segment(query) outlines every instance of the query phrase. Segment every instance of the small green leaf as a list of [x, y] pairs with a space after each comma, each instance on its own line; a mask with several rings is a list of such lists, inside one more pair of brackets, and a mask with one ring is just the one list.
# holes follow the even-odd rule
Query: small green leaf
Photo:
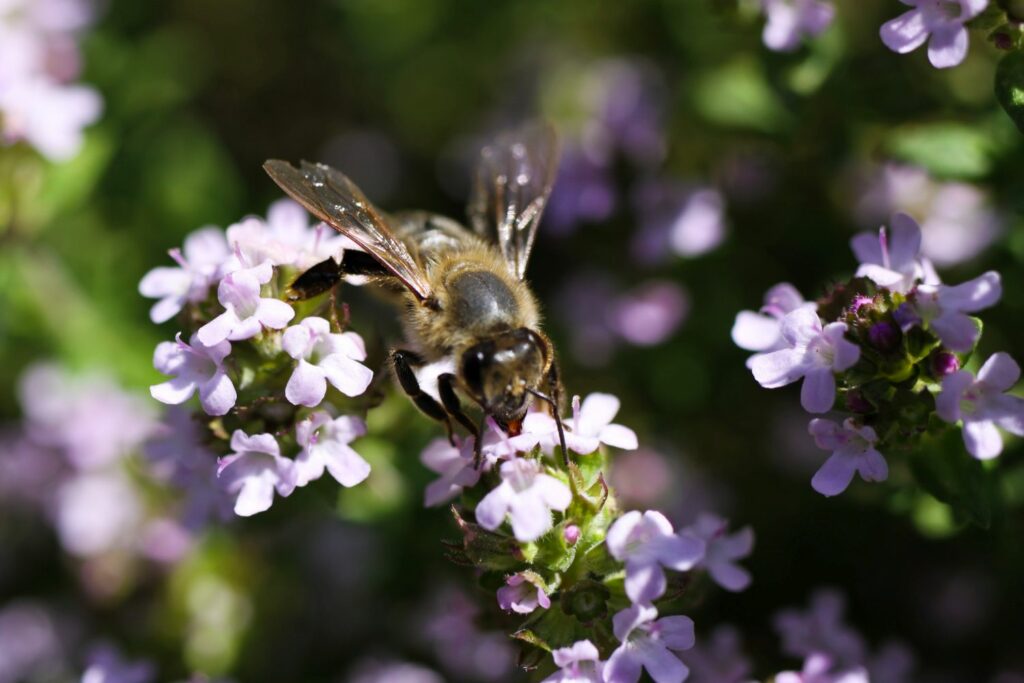
[[943, 439], [930, 441], [910, 458], [910, 464], [918, 483], [936, 499], [951, 506], [957, 518], [974, 524], [987, 530], [1001, 507], [999, 487], [996, 472], [988, 470], [979, 461], [968, 454], [959, 443], [958, 434], [951, 430]]
[[888, 140], [888, 151], [900, 160], [922, 166], [936, 176], [942, 178], [976, 179], [985, 176], [991, 169], [998, 151], [989, 131], [983, 127], [951, 122], [944, 122], [901, 127], [894, 130]]
[[766, 79], [759, 66], [754, 61], [736, 60], [730, 63], [706, 73], [699, 78], [693, 90], [695, 107], [702, 116], [711, 122], [725, 126], [750, 129], [771, 133], [784, 129], [792, 123], [792, 118]]
[[995, 83], [995, 91], [998, 101], [1021, 132], [1024, 133], [1024, 52], [1017, 51], [1006, 55], [1000, 62], [996, 70]]

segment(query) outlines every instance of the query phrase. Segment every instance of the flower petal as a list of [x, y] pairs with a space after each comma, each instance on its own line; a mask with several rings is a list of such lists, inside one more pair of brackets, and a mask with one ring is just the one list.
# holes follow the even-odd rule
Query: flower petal
[[821, 467], [812, 478], [812, 488], [823, 495], [828, 496], [833, 496], [843, 492], [849, 485], [856, 469], [856, 464], [853, 458], [834, 453]]
[[938, 300], [941, 308], [945, 311], [975, 312], [995, 305], [1001, 297], [1002, 291], [1000, 275], [994, 271], [989, 271], [980, 276], [957, 286], [943, 286], [938, 289]]
[[732, 592], [739, 592], [744, 590], [751, 584], [751, 576], [749, 572], [733, 562], [716, 562], [708, 565], [708, 571], [714, 581], [723, 588]]
[[498, 528], [503, 522], [514, 496], [511, 486], [503, 482], [484, 497], [477, 505], [475, 512], [476, 521], [484, 528], [491, 531]]
[[970, 454], [979, 459], [990, 459], [1000, 455], [1003, 447], [1002, 439], [993, 421], [989, 420], [981, 420], [979, 421], [971, 421], [963, 423], [963, 436], [966, 448]]
[[901, 54], [905, 54], [914, 50], [919, 47], [927, 40], [929, 33], [922, 11], [918, 9], [913, 9], [883, 24], [880, 30], [880, 36], [884, 44], [892, 50]]
[[873, 448], [868, 448], [858, 460], [856, 466], [857, 470], [864, 481], [871, 482], [876, 482], [885, 481], [888, 476], [888, 468], [887, 463], [883, 455]]
[[751, 351], [763, 351], [772, 350], [782, 342], [779, 320], [772, 316], [756, 313], [752, 311], [741, 311], [736, 317], [731, 333], [731, 337], [734, 343], [741, 348]]
[[237, 398], [237, 392], [232, 382], [223, 369], [219, 369], [209, 379], [200, 386], [200, 402], [205, 412], [212, 416], [221, 416], [227, 414], [235, 405]]
[[685, 664], [661, 644], [649, 639], [645, 639], [636, 644], [637, 653], [648, 673], [656, 683], [681, 683], [687, 678], [689, 671]]
[[951, 22], [935, 26], [928, 44], [928, 57], [931, 64], [937, 68], [948, 68], [959, 65], [963, 61], [967, 54], [969, 43], [968, 31], [960, 22]]
[[686, 616], [668, 616], [660, 619], [656, 622], [661, 640], [668, 648], [678, 651], [688, 650], [695, 645], [694, 621]]
[[603, 675], [605, 683], [638, 683], [642, 670], [642, 665], [630, 643], [624, 643], [613, 652], [605, 666]]
[[359, 396], [366, 390], [373, 378], [373, 371], [356, 361], [339, 354], [333, 354], [322, 360], [319, 365], [329, 381], [340, 391], [347, 396]]
[[326, 462], [326, 466], [328, 471], [338, 483], [345, 487], [352, 487], [364, 481], [369, 475], [371, 471], [371, 465], [353, 449], [336, 441], [326, 441], [320, 447]]
[[666, 587], [666, 577], [660, 565], [656, 562], [640, 562], [629, 560], [626, 564], [625, 592], [633, 603], [650, 603], [664, 594]]
[[618, 424], [610, 424], [602, 429], [599, 436], [600, 441], [610, 446], [624, 450], [634, 450], [638, 448], [638, 439], [636, 434], [633, 430]]
[[757, 382], [764, 388], [778, 388], [793, 383], [802, 377], [806, 370], [801, 352], [791, 349], [783, 349], [777, 351], [755, 355], [749, 359], [748, 366]]
[[943, 313], [931, 321], [929, 327], [949, 350], [961, 353], [966, 353], [972, 350], [980, 335], [980, 330], [977, 323], [964, 313], [953, 311]]
[[314, 407], [320, 404], [326, 394], [327, 384], [324, 370], [311, 364], [305, 360], [300, 360], [292, 374], [286, 386], [285, 393], [287, 400], [294, 405], [300, 405], [308, 407]]
[[801, 390], [801, 404], [806, 411], [813, 413], [823, 413], [829, 411], [834, 404], [836, 388], [834, 375], [831, 368], [812, 368], [806, 373]]
[[605, 393], [592, 393], [585, 398], [580, 408], [580, 428], [579, 433], [593, 436], [598, 434], [601, 428], [610, 424], [620, 408], [620, 400], [613, 395]]
[[295, 316], [295, 312], [291, 305], [278, 299], [265, 298], [260, 300], [255, 317], [265, 326], [272, 329], [283, 329], [291, 319]]
[[955, 423], [961, 419], [960, 403], [964, 393], [974, 382], [974, 377], [969, 371], [960, 370], [943, 378], [941, 391], [936, 397], [936, 414], [943, 420], [950, 423]]
[[1006, 352], [998, 352], [990, 356], [980, 369], [977, 376], [978, 381], [999, 392], [1005, 392], [1009, 390], [1018, 382], [1021, 373], [1019, 365]]
[[179, 376], [160, 384], [154, 385], [150, 387], [151, 396], [158, 401], [171, 405], [177, 405], [182, 403], [189, 399], [193, 394], [197, 387], [195, 382], [184, 376]]

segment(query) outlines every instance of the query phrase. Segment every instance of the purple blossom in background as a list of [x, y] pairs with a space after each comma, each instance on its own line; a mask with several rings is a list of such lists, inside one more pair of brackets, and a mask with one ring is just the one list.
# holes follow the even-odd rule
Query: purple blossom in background
[[805, 37], [815, 37], [825, 31], [834, 19], [835, 9], [830, 3], [819, 0], [762, 0], [762, 8], [767, 18], [762, 37], [765, 46], [774, 51], [791, 52], [797, 49]]
[[551, 653], [556, 666], [561, 667], [559, 671], [544, 679], [541, 683], [604, 683], [603, 673], [604, 663], [600, 661], [600, 655], [596, 647], [588, 639], [575, 642], [572, 646], [556, 649]]
[[594, 73], [596, 98], [598, 135], [608, 139], [636, 164], [649, 167], [659, 164], [666, 154], [666, 139], [663, 120], [666, 105], [667, 91], [662, 74], [654, 65], [638, 60], [613, 59], [602, 62]]
[[802, 672], [784, 672], [777, 674], [774, 679], [776, 683], [869, 683], [867, 672], [862, 668], [846, 671], [833, 672], [831, 658], [822, 654], [813, 654], [806, 659]]
[[613, 616], [613, 630], [621, 645], [612, 653], [604, 669], [604, 683], [636, 683], [640, 678], [641, 670], [645, 669], [657, 683], [681, 683], [688, 677], [689, 669], [674, 653], [691, 649], [695, 645], [694, 625], [692, 620], [685, 616], [671, 616], [657, 619], [658, 610], [650, 605], [635, 604]]
[[0, 10], [0, 144], [9, 145], [23, 140], [52, 161], [64, 161], [76, 155], [83, 141], [82, 129], [98, 119], [102, 111], [102, 100], [94, 88], [68, 83], [77, 76], [80, 69], [80, 59], [76, 33], [93, 20], [90, 3], [47, 0], [8, 0]]
[[123, 390], [108, 377], [100, 374], [73, 376], [56, 365], [40, 364], [26, 368], [19, 381], [19, 398], [26, 417], [28, 438], [35, 444], [60, 449], [70, 465], [83, 470], [101, 468], [120, 460], [137, 448], [151, 435], [156, 426], [153, 411], [146, 401]]
[[114, 648], [107, 646], [101, 646], [90, 655], [88, 665], [81, 679], [81, 683], [149, 683], [155, 679], [156, 673], [155, 665], [148, 661], [127, 661]]
[[516, 540], [524, 542], [532, 542], [550, 530], [552, 523], [551, 511], [564, 511], [572, 501], [572, 493], [566, 484], [550, 475], [543, 473], [541, 464], [533, 459], [518, 458], [503, 463], [500, 469], [502, 482], [479, 502], [476, 508], [476, 520], [484, 528], [492, 531], [500, 527], [508, 514]]
[[960, 64], [967, 55], [969, 39], [965, 23], [985, 10], [989, 0], [901, 0], [904, 4], [911, 5], [913, 9], [883, 24], [880, 30], [881, 39], [886, 46], [897, 53], [906, 54], [916, 49], [928, 41], [928, 59], [935, 68], [949, 68]]
[[818, 447], [833, 453], [812, 478], [812, 488], [826, 496], [834, 496], [846, 490], [856, 472], [867, 482], [885, 481], [888, 476], [888, 468], [885, 458], [874, 448], [879, 438], [870, 426], [860, 426], [851, 418], [846, 419], [841, 426], [833, 420], [818, 418], [810, 422], [809, 431]]
[[993, 209], [989, 195], [980, 187], [961, 182], [940, 182], [931, 178], [924, 168], [888, 163], [874, 170], [866, 187], [856, 206], [858, 220], [866, 224], [877, 224], [897, 212], [905, 212], [919, 217], [922, 234], [921, 250], [924, 256], [939, 266], [955, 265], [973, 258], [992, 243], [1004, 231], [1004, 219]]
[[80, 557], [93, 557], [118, 549], [133, 549], [141, 531], [144, 517], [143, 503], [136, 488], [120, 468], [79, 474], [61, 483], [57, 491], [54, 513], [54, 523], [62, 546], [69, 554]]
[[683, 288], [671, 281], [662, 280], [648, 282], [620, 296], [612, 302], [608, 315], [610, 327], [624, 340], [634, 345], [643, 347], [657, 345], [667, 340], [686, 318], [690, 308], [689, 296]]
[[424, 506], [431, 507], [442, 504], [451, 500], [460, 494], [465, 487], [474, 486], [479, 480], [481, 472], [474, 464], [474, 438], [470, 437], [459, 441], [453, 446], [445, 437], [432, 440], [421, 453], [420, 460], [429, 469], [441, 476], [426, 487], [424, 497]]
[[652, 180], [641, 185], [634, 191], [634, 201], [640, 220], [640, 227], [633, 244], [634, 255], [643, 263], [656, 263], [664, 260], [668, 252], [690, 258], [700, 256], [717, 248], [725, 238], [726, 230], [725, 203], [721, 194], [711, 187], [695, 186], [672, 180]]
[[908, 293], [919, 280], [927, 284], [938, 284], [939, 280], [930, 262], [920, 255], [922, 238], [920, 227], [908, 214], [898, 213], [892, 216], [889, 229], [882, 227], [877, 234], [861, 233], [851, 238], [851, 247], [861, 265], [856, 272], [856, 277], [867, 277], [878, 285], [900, 293]]
[[787, 344], [782, 335], [781, 322], [785, 315], [801, 307], [807, 307], [811, 310], [816, 310], [816, 305], [812, 302], [806, 302], [798, 290], [790, 283], [780, 283], [767, 290], [764, 299], [764, 304], [758, 312], [750, 311], [742, 311], [738, 313], [731, 331], [732, 340], [738, 346], [746, 350], [760, 352], [770, 352], [786, 348]]
[[226, 310], [198, 330], [197, 337], [205, 346], [213, 346], [225, 340], [237, 341], [248, 339], [260, 333], [263, 327], [274, 329], [283, 329], [296, 313], [291, 306], [283, 301], [271, 298], [260, 298], [260, 285], [269, 282], [274, 275], [270, 261], [264, 261], [260, 265], [231, 272], [222, 279], [218, 287], [218, 300]]
[[834, 403], [836, 389], [834, 372], [841, 372], [855, 365], [861, 355], [859, 347], [845, 339], [846, 323], [831, 323], [822, 328], [821, 321], [814, 311], [805, 306], [788, 313], [781, 321], [782, 336], [789, 348], [755, 355], [747, 363], [756, 380], [765, 388], [778, 388], [804, 378], [801, 394], [801, 405], [810, 413], [824, 413], [831, 409]]
[[805, 658], [817, 654], [827, 655], [838, 667], [859, 666], [864, 660], [866, 648], [862, 637], [843, 622], [845, 600], [836, 590], [817, 590], [811, 597], [810, 607], [805, 611], [787, 609], [778, 613], [772, 623], [782, 642], [781, 651], [788, 655]]
[[495, 631], [482, 631], [478, 625], [481, 621], [479, 605], [460, 590], [448, 587], [435, 591], [426, 605], [424, 622], [419, 631], [431, 646], [438, 661], [457, 679], [489, 681], [504, 680], [508, 672], [515, 666], [516, 652], [508, 637], [503, 633]]
[[666, 579], [663, 568], [687, 572], [703, 559], [705, 551], [704, 541], [685, 531], [676, 535], [670, 521], [658, 511], [631, 511], [618, 518], [608, 529], [606, 543], [610, 554], [616, 559], [625, 563], [626, 574], [625, 583], [626, 595], [635, 603], [648, 603], [663, 595], [666, 589]]
[[157, 400], [166, 404], [177, 405], [185, 402], [198, 390], [202, 407], [207, 414], [214, 416], [224, 415], [234, 407], [237, 397], [237, 392], [224, 366], [224, 359], [230, 354], [231, 344], [223, 340], [208, 347], [194, 334], [188, 345], [182, 341], [179, 333], [174, 342], [162, 342], [155, 348], [153, 366], [163, 374], [175, 376], [170, 380], [150, 387], [150, 394]]
[[22, 600], [9, 602], [0, 608], [0, 683], [15, 683], [37, 679], [37, 675], [51, 669], [62, 660], [63, 650], [57, 621], [49, 609], [37, 603]]
[[715, 582], [727, 590], [735, 592], [745, 590], [751, 582], [751, 577], [748, 571], [736, 564], [736, 560], [746, 557], [752, 552], [754, 543], [754, 533], [752, 528], [748, 526], [731, 535], [727, 535], [728, 521], [711, 514], [705, 513], [700, 515], [695, 523], [683, 530], [704, 541], [705, 547], [704, 557], [696, 566], [706, 568], [709, 574]]
[[941, 391], [936, 397], [936, 412], [940, 418], [949, 423], [963, 422], [963, 438], [967, 449], [975, 458], [988, 459], [998, 456], [1001, 452], [1004, 444], [996, 426], [1018, 436], [1024, 436], [1024, 398], [1007, 394], [1020, 378], [1020, 367], [1007, 353], [999, 352], [992, 355], [979, 370], [976, 380], [968, 370], [960, 370], [944, 378]]
[[353, 331], [336, 334], [330, 333], [330, 322], [320, 317], [307, 317], [300, 324], [289, 327], [282, 336], [282, 348], [293, 358], [299, 361], [287, 384], [285, 392], [286, 397], [292, 404], [315, 407], [322, 401], [326, 393], [328, 381], [346, 396], [357, 396], [364, 392], [373, 378], [373, 372], [361, 363], [366, 357], [365, 345], [361, 337]]
[[357, 666], [351, 676], [345, 680], [349, 683], [444, 683], [444, 679], [437, 673], [420, 665], [404, 662], [368, 662]]
[[177, 315], [188, 302], [199, 302], [206, 299], [210, 287], [222, 277], [225, 263], [231, 254], [223, 230], [210, 225], [192, 233], [185, 240], [182, 250], [172, 249], [170, 254], [180, 267], [157, 267], [147, 273], [139, 283], [139, 293], [145, 297], [161, 299], [151, 308], [150, 317], [154, 323], [160, 324]]
[[83, 129], [99, 119], [103, 106], [102, 99], [94, 89], [85, 86], [56, 84], [42, 77], [24, 80], [0, 89], [0, 119], [3, 123], [2, 142], [8, 144], [23, 140], [35, 148], [48, 159], [58, 162], [67, 161], [77, 154], [83, 142]]
[[506, 586], [498, 589], [497, 594], [497, 600], [501, 609], [519, 614], [529, 614], [538, 608], [549, 609], [551, 605], [551, 601], [537, 576], [531, 572], [521, 572], [509, 576], [506, 580]]
[[742, 650], [740, 633], [731, 625], [724, 625], [716, 628], [709, 637], [703, 637], [688, 653], [679, 656], [690, 669], [690, 676], [687, 680], [691, 683], [749, 683], [753, 666]]
[[302, 450], [295, 459], [296, 485], [300, 487], [320, 478], [326, 470], [341, 485], [347, 487], [354, 486], [369, 477], [371, 467], [358, 453], [349, 446], [350, 442], [366, 433], [366, 425], [362, 419], [347, 415], [334, 418], [324, 411], [317, 411], [296, 425], [296, 440]]
[[269, 509], [272, 503], [275, 489], [282, 497], [287, 497], [295, 488], [298, 475], [295, 464], [291, 460], [281, 457], [279, 445], [271, 434], [246, 435], [242, 430], [236, 430], [232, 435], [230, 445], [233, 451], [231, 455], [221, 458], [218, 463], [217, 477], [224, 481], [226, 490], [236, 496], [235, 513], [240, 516], [250, 516]]
[[913, 291], [908, 300], [897, 309], [894, 316], [904, 331], [919, 325], [935, 333], [947, 349], [961, 353], [972, 350], [980, 335], [980, 327], [967, 315], [995, 305], [1001, 297], [1002, 291], [1001, 277], [994, 271], [989, 271], [977, 278], [956, 286], [938, 285], [920, 285]]
[[616, 206], [616, 192], [607, 161], [600, 152], [587, 145], [570, 145], [564, 150], [559, 166], [557, 178], [545, 214], [545, 226], [550, 227], [553, 234], [567, 235], [581, 222], [595, 223], [604, 221], [610, 217]]

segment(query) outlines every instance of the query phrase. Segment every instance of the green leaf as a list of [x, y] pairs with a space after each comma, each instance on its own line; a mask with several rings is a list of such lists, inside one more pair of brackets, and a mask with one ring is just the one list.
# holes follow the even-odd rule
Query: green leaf
[[1024, 134], [1024, 52], [1016, 51], [1008, 54], [1001, 60], [996, 70], [995, 83], [995, 94], [1000, 104], [1020, 131]]
[[988, 174], [992, 167], [998, 150], [989, 131], [983, 127], [951, 122], [907, 126], [895, 129], [889, 137], [887, 146], [889, 153], [901, 160], [925, 167], [933, 175], [943, 178], [977, 179]]
[[969, 522], [985, 529], [990, 528], [994, 517], [1001, 508], [1000, 493], [996, 472], [985, 468], [982, 463], [968, 454], [959, 442], [959, 430], [951, 430], [943, 439], [929, 442], [911, 457], [910, 462], [912, 470], [919, 484], [936, 499], [949, 505], [958, 519]]
[[759, 66], [754, 62], [740, 59], [706, 73], [699, 78], [693, 90], [695, 107], [702, 116], [711, 122], [725, 126], [751, 129], [769, 133], [776, 133], [792, 124], [791, 116], [767, 81]]

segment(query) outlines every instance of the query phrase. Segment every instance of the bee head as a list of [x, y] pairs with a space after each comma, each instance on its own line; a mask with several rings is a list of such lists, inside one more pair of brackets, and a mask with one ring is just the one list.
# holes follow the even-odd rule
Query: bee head
[[521, 418], [528, 408], [529, 391], [538, 388], [543, 380], [548, 361], [548, 344], [539, 334], [527, 328], [519, 328], [496, 335], [469, 348], [462, 355], [459, 370], [465, 386], [480, 402], [487, 413], [504, 423], [515, 421]]

